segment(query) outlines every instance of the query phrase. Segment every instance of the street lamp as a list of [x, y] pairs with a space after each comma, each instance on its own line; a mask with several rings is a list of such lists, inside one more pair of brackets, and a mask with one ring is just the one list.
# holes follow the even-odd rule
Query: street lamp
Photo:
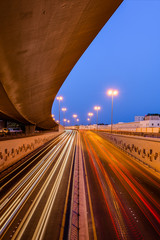
[[68, 125], [70, 122], [70, 120], [67, 120]]
[[90, 118], [90, 126], [91, 124], [91, 118], [93, 115], [93, 113], [89, 112], [88, 115]]
[[63, 97], [62, 96], [58, 96], [57, 99], [59, 102], [59, 125], [60, 123], [60, 101], [64, 100], [63, 99]]
[[98, 130], [98, 111], [102, 108], [99, 106], [95, 106], [94, 109], [95, 110], [97, 111], [97, 132]]
[[55, 120], [54, 114], [51, 114], [52, 119]]
[[75, 125], [76, 123], [77, 114], [73, 114], [73, 118], [75, 119]]
[[79, 123], [79, 119], [77, 117], [76, 122], [77, 120], [77, 125]]
[[[87, 121], [90, 122], [90, 118], [87, 118]], [[88, 123], [88, 125], [89, 125], [89, 124]]]
[[[67, 110], [67, 108], [62, 108], [63, 114], [63, 119], [65, 119], [65, 113]], [[65, 126], [65, 121], [64, 124]]]
[[113, 96], [114, 96], [118, 95], [118, 91], [117, 90], [113, 90], [111, 89], [107, 91], [107, 94], [110, 96], [112, 96], [112, 104], [111, 117], [111, 134], [112, 132], [113, 118]]
[[64, 118], [63, 120], [64, 124], [64, 128], [65, 126], [65, 122], [68, 120]]

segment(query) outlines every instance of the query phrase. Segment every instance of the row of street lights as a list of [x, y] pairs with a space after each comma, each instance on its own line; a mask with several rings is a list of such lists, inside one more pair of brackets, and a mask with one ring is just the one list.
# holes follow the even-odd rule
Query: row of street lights
[[[117, 95], [118, 95], [118, 91], [116, 90], [110, 89], [107, 91], [107, 95], [112, 97], [112, 101], [111, 116], [111, 131], [112, 133], [113, 117], [113, 97]], [[68, 122], [69, 124], [70, 120], [67, 120], [65, 117], [65, 113], [67, 110], [67, 108], [62, 108], [63, 114], [64, 114], [63, 117], [64, 125], [65, 127], [65, 122]], [[97, 131], [98, 129], [98, 111], [102, 109], [101, 108], [100, 106], [95, 106], [94, 109], [97, 113], [97, 122], [96, 120], [97, 126]], [[60, 124], [60, 101], [64, 100], [63, 99], [63, 97], [62, 96], [58, 96], [57, 99], [59, 102], [59, 121], [58, 121]], [[72, 115], [75, 120], [75, 125], [77, 121], [78, 124], [79, 120], [77, 114], [74, 114]], [[88, 113], [89, 118], [86, 119], [90, 122], [91, 125], [91, 119], [93, 115], [93, 113], [91, 112]], [[53, 119], [54, 119], [54, 115], [52, 114]]]
[[57, 99], [59, 102], [59, 124], [60, 122], [60, 101], [64, 100], [63, 99], [63, 97], [62, 96], [58, 96]]
[[[113, 121], [113, 96], [114, 96], [118, 95], [118, 91], [116, 90], [111, 89], [107, 91], [107, 95], [112, 97], [112, 101], [111, 116], [111, 131], [112, 133]], [[98, 129], [98, 111], [102, 109], [101, 108], [100, 106], [95, 106], [94, 109], [95, 110], [97, 111], [97, 122], [96, 120], [97, 126], [97, 131]], [[90, 121], [90, 126], [91, 124], [91, 118], [93, 115], [93, 113], [91, 112], [88, 113], [89, 118], [86, 119], [89, 121]]]
[[[97, 111], [97, 122], [96, 120], [97, 127], [97, 131], [98, 129], [98, 111], [102, 108], [99, 106], [95, 106], [94, 109], [95, 110]], [[91, 118], [93, 115], [93, 113], [91, 112], [88, 113], [89, 118], [86, 119], [89, 121], [90, 121], [90, 126], [91, 124]]]
[[65, 128], [65, 122], [67, 122], [67, 119], [65, 117], [65, 113], [67, 110], [68, 109], [63, 107], [61, 110], [62, 110], [63, 114], [63, 124]]
[[72, 115], [75, 121], [75, 126], [77, 121], [78, 124], [79, 120], [77, 114], [74, 114]]
[[[67, 120], [65, 117], [65, 113], [67, 110], [68, 109], [63, 107], [61, 110], [62, 110], [63, 114], [63, 119], [64, 127], [66, 122], [69, 123], [70, 123], [70, 120]], [[63, 97], [62, 96], [58, 96], [57, 99], [59, 102], [59, 121], [56, 122], [59, 122], [60, 125], [60, 103], [63, 99]], [[77, 119], [77, 114], [73, 114], [73, 118], [76, 120], [74, 121], [78, 123], [79, 121], [78, 117]]]

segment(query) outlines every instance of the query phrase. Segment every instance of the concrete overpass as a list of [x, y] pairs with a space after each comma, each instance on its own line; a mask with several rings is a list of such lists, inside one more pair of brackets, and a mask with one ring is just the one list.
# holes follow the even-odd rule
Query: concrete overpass
[[0, 119], [13, 119], [30, 126], [37, 126], [46, 129], [54, 128], [56, 124], [51, 117], [51, 109], [55, 96], [68, 75], [78, 60], [95, 37], [104, 25], [116, 10], [123, 0], [44, 0], [30, 0], [14, 1], [6, 0], [0, 2]]

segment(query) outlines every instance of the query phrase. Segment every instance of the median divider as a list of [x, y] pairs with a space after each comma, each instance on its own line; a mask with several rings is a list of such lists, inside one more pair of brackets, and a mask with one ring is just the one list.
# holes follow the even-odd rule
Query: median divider
[[85, 193], [84, 176], [83, 165], [82, 152], [80, 138], [79, 133], [77, 133], [77, 142], [76, 146], [75, 163], [74, 167], [73, 184], [72, 196], [71, 205], [70, 219], [69, 230], [69, 234], [68, 239], [70, 240], [75, 239], [73, 240], [79, 239], [84, 240], [89, 239], [88, 227], [87, 214], [86, 197]]

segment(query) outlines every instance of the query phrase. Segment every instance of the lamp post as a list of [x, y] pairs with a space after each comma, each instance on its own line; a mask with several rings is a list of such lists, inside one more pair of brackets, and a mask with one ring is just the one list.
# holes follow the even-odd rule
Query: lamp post
[[65, 122], [68, 120], [64, 118], [63, 120], [64, 124], [64, 128], [65, 126]]
[[89, 112], [88, 115], [90, 118], [90, 126], [91, 124], [91, 118], [93, 115], [93, 113]]
[[67, 120], [68, 125], [70, 122], [70, 120]]
[[110, 96], [112, 96], [112, 103], [111, 116], [111, 134], [112, 132], [113, 118], [113, 96], [114, 96], [118, 95], [118, 91], [117, 90], [113, 90], [111, 89], [107, 91], [107, 94]]
[[[65, 119], [65, 113], [67, 110], [67, 108], [62, 108], [63, 114], [63, 121]], [[65, 125], [65, 121], [62, 122], [64, 122], [64, 127]]]
[[58, 96], [57, 99], [59, 102], [59, 125], [60, 123], [60, 101], [64, 100], [63, 99], [63, 97], [62, 96]]
[[55, 118], [54, 114], [51, 114], [52, 119], [55, 120]]
[[[87, 118], [87, 121], [90, 122], [90, 118]], [[89, 123], [88, 124], [89, 126]], [[89, 129], [89, 128], [88, 127], [88, 129]]]
[[77, 114], [73, 114], [73, 118], [75, 119], [75, 124], [76, 126], [76, 122]]
[[78, 117], [76, 120], [77, 122], [77, 126], [79, 122], [79, 121]]
[[95, 106], [94, 109], [95, 110], [97, 111], [97, 132], [98, 130], [98, 111], [102, 108], [99, 106]]

